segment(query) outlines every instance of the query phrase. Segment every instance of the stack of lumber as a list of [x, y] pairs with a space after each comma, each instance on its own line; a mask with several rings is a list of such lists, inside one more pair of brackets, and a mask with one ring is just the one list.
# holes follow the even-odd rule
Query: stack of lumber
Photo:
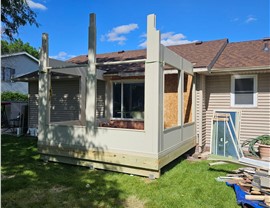
[[240, 168], [234, 171], [233, 170], [233, 174], [229, 174], [228, 173], [226, 177], [218, 177], [217, 180], [219, 181], [223, 181], [227, 182], [231, 184], [236, 184], [246, 193], [245, 198], [247, 200], [251, 200], [260, 201], [260, 204], [264, 206], [265, 207], [270, 207], [270, 176], [268, 171], [263, 170], [256, 168], [252, 168], [246, 167], [248, 168]]

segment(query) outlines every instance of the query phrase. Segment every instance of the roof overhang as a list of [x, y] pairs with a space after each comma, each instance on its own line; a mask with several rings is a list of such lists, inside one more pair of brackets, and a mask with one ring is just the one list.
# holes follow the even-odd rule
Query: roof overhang
[[224, 74], [239, 73], [250, 72], [248, 73], [253, 72], [260, 72], [265, 71], [270, 72], [269, 69], [270, 71], [270, 65], [266, 65], [268, 66], [261, 66], [247, 67], [243, 67], [227, 68], [213, 68], [211, 71], [211, 73], [220, 74]]
[[[27, 82], [38, 81], [39, 77], [39, 71], [34, 71], [36, 72], [29, 73], [12, 79], [13, 81], [18, 82]], [[51, 76], [52, 80], [58, 80], [75, 79], [79, 79], [80, 76], [76, 75], [70, 75], [62, 73], [56, 72], [51, 72]]]

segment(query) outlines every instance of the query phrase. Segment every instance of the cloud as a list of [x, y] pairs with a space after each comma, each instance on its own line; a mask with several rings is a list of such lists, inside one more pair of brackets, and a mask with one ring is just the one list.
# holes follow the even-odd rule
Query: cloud
[[[186, 35], [185, 37], [182, 33], [176, 33], [176, 34], [173, 32], [168, 32], [166, 33], [162, 33], [161, 36], [161, 43], [166, 46], [175, 45], [185, 44], [195, 42], [197, 41], [191, 41], [186, 39]], [[139, 47], [144, 48], [146, 48], [147, 40], [144, 40], [140, 45], [139, 43]], [[141, 36], [144, 37], [144, 35]]]
[[249, 15], [245, 21], [245, 23], [249, 24], [249, 23], [257, 21], [257, 17], [256, 19], [253, 15]]
[[26, 0], [27, 3], [31, 9], [47, 10], [46, 9], [48, 8], [42, 4], [34, 2], [35, 1], [30, 0]]
[[127, 34], [134, 30], [139, 28], [138, 25], [133, 23], [134, 24], [123, 25], [113, 28], [111, 31], [106, 34], [101, 36], [101, 41], [116, 42], [118, 42], [119, 45], [123, 45], [127, 39], [125, 35], [123, 34]]
[[58, 54], [54, 56], [50, 56], [50, 58], [51, 58], [64, 61], [69, 59], [75, 57], [75, 55], [70, 55], [67, 53], [62, 51], [58, 53]]

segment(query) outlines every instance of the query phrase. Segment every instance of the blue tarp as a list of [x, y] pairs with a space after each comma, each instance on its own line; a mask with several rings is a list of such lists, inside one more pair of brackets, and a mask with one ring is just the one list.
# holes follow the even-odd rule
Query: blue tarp
[[244, 196], [248, 194], [242, 190], [239, 185], [235, 184], [231, 184], [227, 182], [226, 181], [226, 185], [227, 185], [233, 188], [235, 192], [237, 200], [237, 202], [238, 204], [243, 206], [246, 205], [256, 208], [263, 208], [268, 206], [264, 205], [266, 206], [263, 206], [264, 203], [261, 201], [246, 200]]

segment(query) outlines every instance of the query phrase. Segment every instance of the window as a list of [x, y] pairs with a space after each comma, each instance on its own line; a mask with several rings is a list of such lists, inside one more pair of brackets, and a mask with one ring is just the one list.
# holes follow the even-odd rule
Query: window
[[238, 75], [236, 76], [232, 76], [231, 103], [232, 106], [247, 107], [255, 107], [257, 104], [257, 76], [255, 75], [246, 75], [240, 76], [242, 75]]
[[14, 77], [15, 73], [15, 69], [7, 67], [1, 67], [1, 81], [6, 81], [10, 82], [13, 77]]
[[144, 117], [144, 83], [130, 83], [120, 82], [116, 82], [114, 83], [113, 84], [113, 118], [132, 119], [143, 119]]

